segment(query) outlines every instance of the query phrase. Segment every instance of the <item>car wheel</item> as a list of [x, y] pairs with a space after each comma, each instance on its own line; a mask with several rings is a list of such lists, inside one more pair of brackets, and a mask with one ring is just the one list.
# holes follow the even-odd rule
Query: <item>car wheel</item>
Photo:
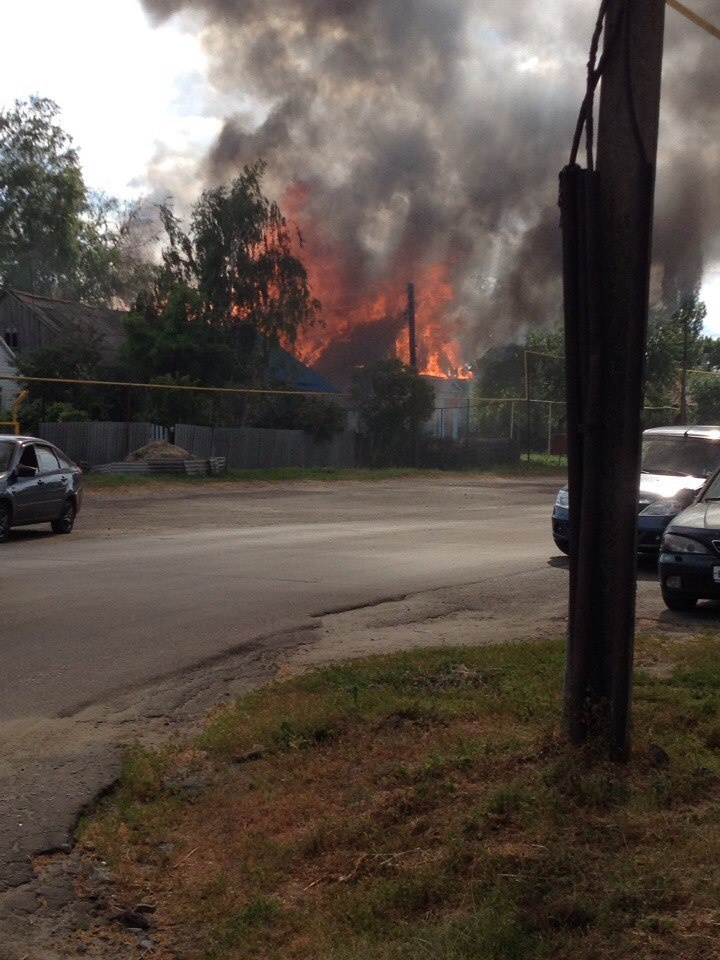
[[556, 547], [564, 554], [569, 556], [570, 552], [569, 543], [570, 542], [564, 541], [555, 540]]
[[662, 588], [662, 594], [663, 600], [668, 609], [678, 612], [683, 612], [688, 611], [695, 607], [698, 597], [685, 593], [674, 591], [667, 591]]
[[76, 514], [75, 503], [71, 500], [67, 500], [64, 505], [63, 510], [59, 518], [51, 522], [51, 527], [54, 533], [59, 534], [70, 534], [73, 528]]
[[0, 504], [0, 543], [6, 542], [9, 537], [11, 522], [11, 515], [10, 508], [5, 504]]

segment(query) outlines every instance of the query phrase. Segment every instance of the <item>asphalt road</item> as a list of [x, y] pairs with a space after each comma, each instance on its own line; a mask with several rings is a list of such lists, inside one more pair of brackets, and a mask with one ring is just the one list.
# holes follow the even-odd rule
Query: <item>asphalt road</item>
[[544, 572], [549, 590], [564, 591], [565, 571], [547, 565], [556, 552], [549, 533], [549, 513], [555, 482], [394, 482], [233, 489], [200, 495], [181, 489], [147, 499], [120, 494], [88, 496], [73, 536], [55, 537], [42, 530], [18, 530], [2, 549], [0, 720], [74, 713], [78, 708], [238, 646], [253, 638], [282, 631], [310, 616], [406, 593], [476, 581], [489, 574], [511, 580], [520, 592], [529, 573]]
[[[549, 515], [558, 480], [446, 478], [442, 479], [278, 485], [220, 485], [126, 488], [115, 491], [90, 491], [72, 537], [55, 537], [44, 529], [18, 529], [1, 549], [0, 597], [0, 942], [15, 935], [20, 958], [29, 932], [16, 927], [18, 910], [27, 912], [34, 935], [52, 897], [37, 886], [32, 854], [66, 844], [79, 811], [118, 773], [125, 745], [138, 738], [153, 741], [194, 722], [212, 705], [273, 677], [277, 669], [297, 669], [343, 657], [421, 644], [486, 643], [562, 634], [565, 629], [567, 563], [552, 544]], [[666, 617], [652, 568], [639, 573], [639, 613], [654, 624]], [[57, 919], [49, 912], [44, 921], [51, 932]]]

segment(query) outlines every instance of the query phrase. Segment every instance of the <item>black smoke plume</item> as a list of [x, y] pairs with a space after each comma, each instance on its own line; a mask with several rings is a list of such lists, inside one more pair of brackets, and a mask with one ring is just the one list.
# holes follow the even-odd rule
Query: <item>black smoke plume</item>
[[[238, 111], [225, 118], [223, 129], [201, 166], [204, 183], [225, 181], [250, 160], [265, 158], [275, 194], [300, 181], [307, 188], [304, 215], [332, 244], [350, 295], [369, 293], [392, 275], [401, 286], [429, 262], [449, 263], [467, 359], [489, 344], [518, 336], [530, 325], [551, 324], [561, 316], [556, 174], [565, 163], [583, 88], [588, 45], [598, 0], [338, 0], [142, 0], [155, 23], [177, 15], [187, 28], [200, 29], [211, 64], [210, 80], [225, 102], [237, 95]], [[709, 257], [717, 256], [720, 215], [719, 43], [668, 8], [658, 184], [655, 257], [661, 263], [666, 289], [688, 289], [698, 284]], [[717, 0], [693, 0], [698, 13], [717, 20]]]

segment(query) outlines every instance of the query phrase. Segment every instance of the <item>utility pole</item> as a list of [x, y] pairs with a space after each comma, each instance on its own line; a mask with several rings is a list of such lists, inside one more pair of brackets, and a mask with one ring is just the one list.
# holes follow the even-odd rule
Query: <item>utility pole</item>
[[409, 344], [409, 365], [417, 370], [416, 330], [415, 301], [415, 289], [413, 283], [409, 283], [407, 287], [407, 310], [408, 322]]
[[604, 42], [596, 172], [584, 172], [573, 164], [561, 173], [566, 334], [571, 558], [565, 708], [566, 728], [574, 744], [594, 736], [606, 743], [613, 758], [624, 760], [630, 755], [630, 711], [635, 619], [637, 518], [644, 370], [665, 4], [656, 0], [606, 0]]

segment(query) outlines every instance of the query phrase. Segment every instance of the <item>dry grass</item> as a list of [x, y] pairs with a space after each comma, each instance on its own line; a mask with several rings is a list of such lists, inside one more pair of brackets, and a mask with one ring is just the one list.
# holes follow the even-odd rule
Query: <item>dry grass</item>
[[[648, 637], [638, 645], [642, 662], [663, 662], [663, 670], [637, 675], [633, 762], [625, 769], [565, 747], [557, 731], [562, 663], [561, 643], [417, 652], [353, 663], [271, 686], [215, 714], [195, 743], [154, 753], [132, 752], [119, 788], [81, 828], [79, 841], [91, 844], [119, 877], [128, 902], [157, 902], [158, 946], [152, 957], [222, 960], [281, 958], [289, 960], [460, 960], [672, 958], [699, 960], [720, 953], [720, 641], [710, 637], [685, 647]], [[259, 759], [244, 759], [258, 743], [264, 747]]]

